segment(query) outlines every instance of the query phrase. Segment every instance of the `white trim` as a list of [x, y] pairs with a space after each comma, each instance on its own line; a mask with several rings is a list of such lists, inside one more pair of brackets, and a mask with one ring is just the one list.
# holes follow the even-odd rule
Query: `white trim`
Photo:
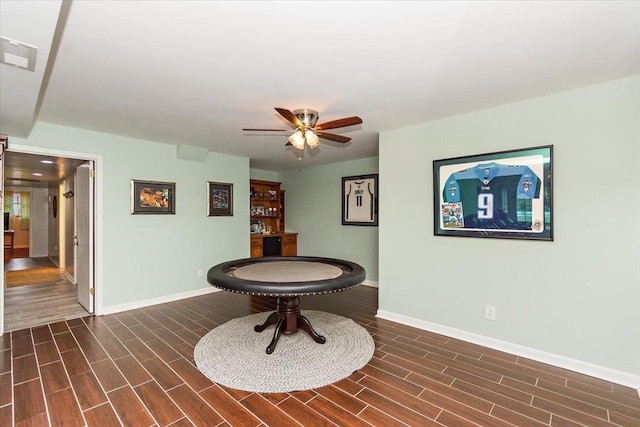
[[[102, 304], [102, 278], [103, 274], [102, 255], [102, 219], [103, 185], [102, 156], [97, 154], [59, 150], [46, 147], [38, 147], [16, 144], [12, 144], [5, 152], [15, 152], [89, 160], [93, 161], [96, 169], [95, 208], [95, 219], [94, 228], [95, 238], [94, 242], [95, 276], [94, 286], [96, 295], [95, 297], [94, 314], [101, 314]], [[4, 276], [0, 280], [0, 337], [4, 334], [5, 325], [4, 320], [5, 309], [4, 286]]]
[[458, 339], [508, 353], [527, 358], [540, 362], [549, 364], [632, 388], [637, 389], [640, 397], [640, 376], [564, 356], [547, 352], [505, 341], [426, 321], [378, 309], [376, 316], [383, 319]]
[[71, 283], [75, 285], [77, 285], [77, 284], [74, 277], [69, 274], [65, 269], [63, 272], [63, 274], [69, 281]]
[[52, 263], [53, 264], [57, 267], [59, 268], [60, 266], [58, 260], [54, 259], [52, 256], [46, 255], [46, 256]]
[[375, 288], [378, 288], [378, 282], [376, 281], [365, 280], [362, 284], [362, 285]]
[[166, 303], [188, 298], [200, 296], [216, 292], [220, 292], [222, 290], [209, 286], [204, 288], [200, 288], [195, 290], [154, 298], [117, 305], [111, 306], [103, 307], [103, 314], [110, 314], [143, 308], [150, 306]]
[[[183, 299], [200, 296], [221, 291], [220, 289], [209, 286], [210, 287], [201, 288], [190, 291], [167, 295], [160, 297], [112, 306], [103, 307], [103, 314], [105, 315], [143, 308], [150, 306], [177, 301]], [[378, 287], [378, 282], [369, 281], [365, 280], [361, 285], [375, 287]]]
[[10, 152], [15, 152], [62, 157], [86, 160], [94, 162], [95, 178], [94, 201], [95, 205], [94, 238], [94, 290], [95, 288], [94, 310], [93, 314], [98, 315], [103, 314], [103, 250], [102, 246], [103, 238], [103, 229], [102, 225], [103, 221], [103, 158], [100, 154], [60, 150], [47, 147], [39, 147], [16, 144], [11, 144], [8, 150]]

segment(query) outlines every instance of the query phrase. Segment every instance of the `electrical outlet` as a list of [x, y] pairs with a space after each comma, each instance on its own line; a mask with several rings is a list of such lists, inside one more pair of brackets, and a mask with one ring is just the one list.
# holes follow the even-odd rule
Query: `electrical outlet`
[[491, 320], [495, 321], [496, 319], [496, 308], [495, 306], [487, 305], [485, 307], [485, 317], [487, 320]]
[[197, 275], [199, 278], [203, 277], [203, 270], [201, 269], [197, 271]]

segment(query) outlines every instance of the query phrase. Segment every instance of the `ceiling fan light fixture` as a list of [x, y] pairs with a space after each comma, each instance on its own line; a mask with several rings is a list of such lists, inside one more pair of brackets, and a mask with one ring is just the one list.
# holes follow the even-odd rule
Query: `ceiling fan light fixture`
[[314, 110], [306, 108], [301, 109], [297, 109], [292, 112], [295, 117], [306, 127], [311, 127], [315, 126], [319, 116], [318, 112]]
[[319, 140], [318, 136], [312, 131], [313, 130], [307, 129], [305, 133], [305, 137], [306, 141], [310, 148], [314, 148], [318, 145], [319, 141]]
[[298, 130], [292, 134], [288, 139], [291, 144], [297, 149], [299, 150], [303, 150], [304, 148], [305, 141], [305, 137], [301, 130]]
[[[299, 109], [291, 111], [285, 108], [275, 107], [276, 112], [293, 128], [293, 133], [288, 138], [287, 146], [293, 146], [298, 152], [300, 160], [307, 144], [311, 150], [319, 145], [319, 139], [329, 140], [335, 142], [344, 144], [350, 142], [351, 138], [339, 134], [329, 133], [325, 131], [335, 129], [362, 124], [362, 119], [356, 116], [346, 117], [317, 124], [319, 116], [317, 111], [309, 109]], [[243, 131], [283, 131], [280, 129], [243, 128]]]

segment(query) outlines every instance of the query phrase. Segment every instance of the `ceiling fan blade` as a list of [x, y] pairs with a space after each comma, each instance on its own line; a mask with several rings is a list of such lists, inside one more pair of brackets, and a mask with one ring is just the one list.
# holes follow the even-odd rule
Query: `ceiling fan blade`
[[334, 134], [322, 132], [315, 132], [318, 137], [321, 138], [333, 141], [342, 143], [346, 143], [350, 141], [351, 139], [350, 137], [346, 137], [341, 135]]
[[276, 107], [275, 110], [282, 116], [292, 124], [296, 127], [302, 127], [303, 125], [297, 117], [289, 110], [282, 108], [280, 108]]
[[286, 132], [291, 132], [291, 130], [289, 129], [271, 129], [253, 128], [244, 128], [241, 130], [246, 131], [267, 131]]
[[314, 127], [314, 129], [319, 130], [333, 129], [343, 127], [359, 124], [363, 122], [361, 118], [356, 116], [351, 116], [353, 117], [349, 117], [331, 121], [319, 124]]

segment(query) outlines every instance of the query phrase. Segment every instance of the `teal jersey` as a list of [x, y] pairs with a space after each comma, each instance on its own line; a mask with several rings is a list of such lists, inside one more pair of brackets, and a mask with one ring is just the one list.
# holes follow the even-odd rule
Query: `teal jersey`
[[472, 168], [453, 173], [446, 181], [443, 191], [443, 201], [447, 203], [454, 203], [461, 208], [461, 216], [460, 226], [464, 228], [530, 229], [531, 229], [532, 205], [531, 200], [540, 196], [540, 178], [527, 166], [505, 165], [493, 162], [485, 164], [479, 164]]

